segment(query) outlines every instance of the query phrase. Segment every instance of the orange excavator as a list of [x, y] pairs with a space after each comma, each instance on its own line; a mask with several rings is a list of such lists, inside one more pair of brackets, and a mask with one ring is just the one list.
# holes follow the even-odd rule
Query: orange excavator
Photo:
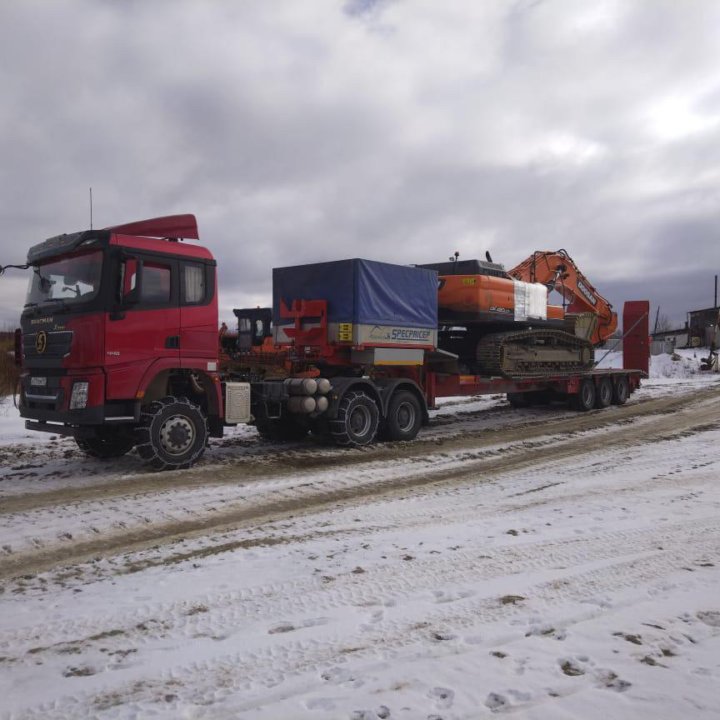
[[[601, 344], [617, 329], [617, 316], [609, 302], [598, 293], [565, 250], [536, 252], [508, 272], [486, 253], [486, 260], [460, 260], [457, 252], [448, 262], [420, 265], [438, 271], [439, 348], [458, 356], [461, 367], [469, 372], [513, 377], [541, 375], [590, 369], [594, 361], [594, 346]], [[548, 293], [553, 290], [561, 295], [562, 305], [548, 304]]]

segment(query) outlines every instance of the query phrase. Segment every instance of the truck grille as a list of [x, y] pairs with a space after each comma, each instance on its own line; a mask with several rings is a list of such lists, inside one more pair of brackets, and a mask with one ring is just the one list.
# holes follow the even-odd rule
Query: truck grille
[[[70, 352], [73, 336], [73, 332], [69, 330], [63, 331], [40, 331], [32, 333], [23, 334], [23, 353], [26, 360], [41, 359], [53, 360], [65, 358]], [[45, 332], [45, 341], [38, 342], [38, 337], [41, 332]]]

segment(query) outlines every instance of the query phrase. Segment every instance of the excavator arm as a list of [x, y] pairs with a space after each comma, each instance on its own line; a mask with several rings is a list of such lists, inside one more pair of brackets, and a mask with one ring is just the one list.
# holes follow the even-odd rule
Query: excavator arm
[[521, 281], [545, 284], [549, 290], [556, 290], [568, 304], [566, 309], [568, 313], [581, 313], [590, 312], [597, 316], [597, 325], [589, 340], [595, 345], [602, 343], [614, 332], [617, 326], [617, 315], [612, 309], [612, 305], [595, 289], [565, 250], [561, 249], [556, 251], [537, 251], [510, 271], [509, 276]]

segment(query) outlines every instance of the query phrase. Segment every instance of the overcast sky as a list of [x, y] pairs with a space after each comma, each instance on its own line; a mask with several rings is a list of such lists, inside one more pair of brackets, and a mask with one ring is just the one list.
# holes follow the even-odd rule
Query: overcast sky
[[[432, 0], [60, 1], [6, 0], [0, 3], [0, 131], [1, 265], [22, 262], [29, 247], [49, 236], [89, 228], [88, 188], [93, 187], [95, 228], [172, 213], [195, 212], [203, 241], [218, 257], [222, 314], [230, 321], [232, 308], [271, 302], [271, 267], [355, 256], [406, 264], [444, 260], [457, 249], [466, 260], [489, 252], [510, 268], [536, 250], [566, 248], [598, 289], [620, 310], [624, 299], [648, 299], [676, 322], [689, 310], [713, 306], [714, 276], [720, 269], [720, 3], [715, 0]], [[14, 327], [23, 302], [27, 274], [10, 271], [0, 278], [0, 326]]]

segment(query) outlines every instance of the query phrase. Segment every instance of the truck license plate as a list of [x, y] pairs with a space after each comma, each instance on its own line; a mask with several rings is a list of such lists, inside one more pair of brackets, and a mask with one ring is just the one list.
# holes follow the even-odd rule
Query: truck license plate
[[30, 386], [41, 386], [43, 387], [47, 385], [47, 377], [38, 377], [34, 376], [30, 378]]

